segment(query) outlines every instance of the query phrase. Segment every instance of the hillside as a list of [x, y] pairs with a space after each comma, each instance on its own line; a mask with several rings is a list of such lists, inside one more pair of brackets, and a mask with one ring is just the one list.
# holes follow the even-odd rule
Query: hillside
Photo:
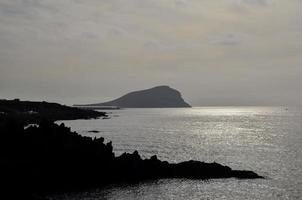
[[112, 101], [87, 105], [84, 106], [115, 106], [123, 108], [173, 108], [188, 107], [192, 107], [187, 103], [186, 103], [182, 97], [180, 92], [168, 86], [159, 86], [153, 88], [139, 91], [135, 91], [127, 94], [119, 98]]

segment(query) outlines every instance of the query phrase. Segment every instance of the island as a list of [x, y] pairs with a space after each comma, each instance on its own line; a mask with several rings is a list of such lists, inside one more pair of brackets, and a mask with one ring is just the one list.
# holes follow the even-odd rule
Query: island
[[76, 107], [83, 107], [87, 108], [92, 107], [108, 107], [115, 108], [113, 107], [120, 108], [185, 108], [192, 107], [184, 101], [180, 92], [168, 86], [158, 86], [150, 89], [143, 90], [139, 91], [135, 91], [127, 94], [119, 98], [109, 102], [92, 104], [84, 105], [73, 105]]

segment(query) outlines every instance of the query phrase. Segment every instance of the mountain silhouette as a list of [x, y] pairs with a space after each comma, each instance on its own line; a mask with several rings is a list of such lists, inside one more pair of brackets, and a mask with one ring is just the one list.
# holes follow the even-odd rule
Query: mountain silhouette
[[139, 91], [135, 91], [127, 94], [119, 98], [109, 102], [93, 104], [85, 105], [86, 106], [114, 106], [124, 108], [173, 108], [188, 107], [192, 107], [187, 103], [186, 103], [182, 97], [180, 92], [168, 86], [158, 86], [153, 88]]

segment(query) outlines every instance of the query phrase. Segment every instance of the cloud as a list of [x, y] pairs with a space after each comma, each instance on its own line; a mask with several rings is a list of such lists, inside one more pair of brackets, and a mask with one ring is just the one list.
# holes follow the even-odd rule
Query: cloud
[[229, 33], [227, 34], [221, 34], [214, 36], [210, 37], [209, 42], [210, 44], [227, 45], [237, 45], [241, 43], [243, 38], [238, 35], [232, 34], [233, 33]]
[[275, 1], [273, 0], [239, 0], [238, 3], [240, 4], [244, 4], [255, 5], [266, 6], [270, 5]]
[[[299, 89], [301, 73], [301, 33], [302, 3], [297, 0], [286, 1], [258, 0], [222, 0], [218, 1], [198, 0], [63, 0], [0, 0], [0, 78], [1, 94], [5, 98], [17, 94], [21, 96], [30, 94], [39, 97], [55, 97], [62, 94], [56, 90], [62, 83], [62, 90], [67, 91], [65, 96], [93, 96], [97, 87], [99, 94], [106, 96], [119, 96], [119, 92], [147, 86], [164, 81], [184, 91], [189, 90], [196, 106], [201, 96], [208, 95], [207, 91], [220, 91], [221, 85], [225, 86], [230, 95], [244, 96], [247, 92], [237, 86], [247, 87], [260, 78], [255, 87], [260, 97], [271, 90], [276, 93], [284, 91], [284, 82], [278, 83], [279, 75], [287, 73], [287, 89], [290, 85], [295, 91]], [[47, 93], [38, 88], [44, 80]], [[218, 92], [215, 98], [223, 100], [223, 95]], [[105, 89], [114, 84], [114, 89]], [[237, 88], [236, 93], [231, 88]], [[270, 86], [268, 82], [275, 83]], [[300, 100], [300, 96], [295, 96]]]
[[188, 1], [186, 0], [175, 0], [174, 3], [175, 1], [175, 5], [179, 6], [184, 7], [188, 5]]

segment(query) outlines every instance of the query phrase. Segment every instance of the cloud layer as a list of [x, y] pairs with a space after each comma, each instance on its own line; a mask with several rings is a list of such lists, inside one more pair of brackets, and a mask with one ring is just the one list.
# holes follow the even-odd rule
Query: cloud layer
[[179, 88], [193, 105], [239, 105], [300, 104], [302, 99], [300, 92], [302, 69], [302, 20], [302, 2], [298, 0], [285, 1], [281, 0], [222, 0], [216, 1], [198, 0], [42, 0], [1, 0], [0, 8], [0, 98], [27, 98], [51, 100], [66, 103], [86, 103], [110, 99], [128, 91], [163, 84]]

